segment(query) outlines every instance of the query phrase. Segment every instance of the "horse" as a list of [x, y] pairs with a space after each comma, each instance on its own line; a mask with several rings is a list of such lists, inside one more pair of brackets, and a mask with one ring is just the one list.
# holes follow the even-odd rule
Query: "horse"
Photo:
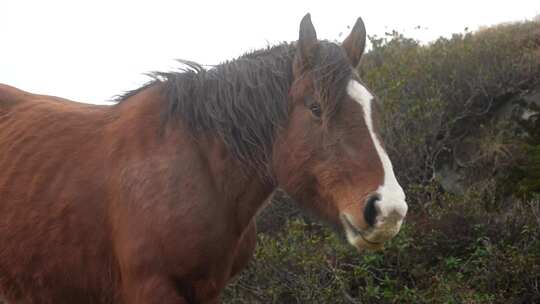
[[378, 101], [362, 82], [356, 70], [366, 45], [366, 29], [360, 17], [342, 44], [318, 39], [309, 13], [301, 20], [298, 40], [267, 47], [207, 69], [193, 62], [184, 62], [184, 68], [173, 72], [154, 72], [149, 83], [120, 97], [112, 106], [79, 103], [56, 97], [32, 94], [7, 85], [0, 85], [0, 293], [9, 303], [219, 303], [221, 291], [247, 264], [255, 248], [256, 237], [255, 216], [274, 189], [281, 187], [303, 207], [338, 229], [350, 244], [359, 250], [380, 248], [399, 231], [407, 211], [404, 191], [397, 180], [379, 134]]

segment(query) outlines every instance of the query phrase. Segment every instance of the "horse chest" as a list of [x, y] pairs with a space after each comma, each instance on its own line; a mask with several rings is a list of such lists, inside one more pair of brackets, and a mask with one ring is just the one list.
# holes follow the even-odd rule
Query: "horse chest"
[[253, 219], [240, 236], [231, 241], [228, 246], [224, 246], [222, 252], [215, 252], [215, 255], [208, 260], [209, 263], [205, 265], [205, 275], [204, 279], [192, 281], [191, 285], [198, 301], [203, 303], [215, 301], [227, 283], [240, 273], [240, 271], [246, 267], [254, 251], [256, 243], [256, 235], [255, 222]]

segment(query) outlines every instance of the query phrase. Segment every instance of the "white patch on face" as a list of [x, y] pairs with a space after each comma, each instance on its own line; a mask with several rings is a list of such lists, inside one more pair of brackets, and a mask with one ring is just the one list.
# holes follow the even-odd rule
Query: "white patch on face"
[[[395, 219], [392, 224], [387, 221], [385, 224], [385, 219], [391, 220], [392, 218], [396, 218], [396, 214], [393, 217], [392, 213], [397, 213], [398, 220], [397, 224], [401, 225], [402, 219], [405, 217], [408, 207], [405, 200], [405, 195], [395, 176], [391, 162], [386, 152], [383, 148], [373, 129], [372, 112], [372, 104], [374, 97], [366, 88], [357, 81], [353, 79], [349, 83], [347, 87], [347, 91], [350, 96], [361, 105], [364, 113], [364, 118], [371, 137], [384, 169], [384, 183], [376, 190], [382, 199], [376, 204], [380, 212], [377, 218], [377, 225], [381, 228], [390, 228], [395, 229]], [[394, 227], [386, 227], [390, 225]]]

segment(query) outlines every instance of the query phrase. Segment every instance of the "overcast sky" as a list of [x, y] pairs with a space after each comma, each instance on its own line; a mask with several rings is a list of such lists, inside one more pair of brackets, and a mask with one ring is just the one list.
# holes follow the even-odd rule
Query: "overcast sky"
[[99, 103], [127, 90], [136, 88], [149, 79], [142, 73], [157, 70], [171, 70], [179, 66], [173, 59], [180, 58], [210, 65], [234, 58], [248, 51], [284, 41], [297, 40], [299, 22], [305, 13], [310, 12], [320, 39], [342, 40], [359, 15], [363, 18], [369, 35], [381, 35], [393, 29], [426, 43], [440, 36], [449, 36], [453, 33], [499, 23], [529, 19], [540, 14], [540, 0], [486, 1], [424, 1], [420, 0], [392, 1], [375, 0], [371, 1], [296, 1], [292, 0], [242, 1], [161, 1], [110, 0], [106, 1], [0, 0], [0, 82], [12, 85], [28, 91], [59, 96], [79, 101]]

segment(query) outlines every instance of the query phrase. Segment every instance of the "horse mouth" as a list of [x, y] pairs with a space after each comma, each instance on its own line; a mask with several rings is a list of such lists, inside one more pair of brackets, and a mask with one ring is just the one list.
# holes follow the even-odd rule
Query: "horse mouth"
[[[382, 249], [384, 242], [375, 242], [367, 239], [366, 232], [360, 229], [353, 225], [346, 214], [342, 214], [341, 218], [345, 231], [348, 240], [353, 246], [358, 247], [358, 243], [364, 243], [362, 247], [364, 247], [367, 249]], [[358, 242], [359, 239], [362, 242]]]

